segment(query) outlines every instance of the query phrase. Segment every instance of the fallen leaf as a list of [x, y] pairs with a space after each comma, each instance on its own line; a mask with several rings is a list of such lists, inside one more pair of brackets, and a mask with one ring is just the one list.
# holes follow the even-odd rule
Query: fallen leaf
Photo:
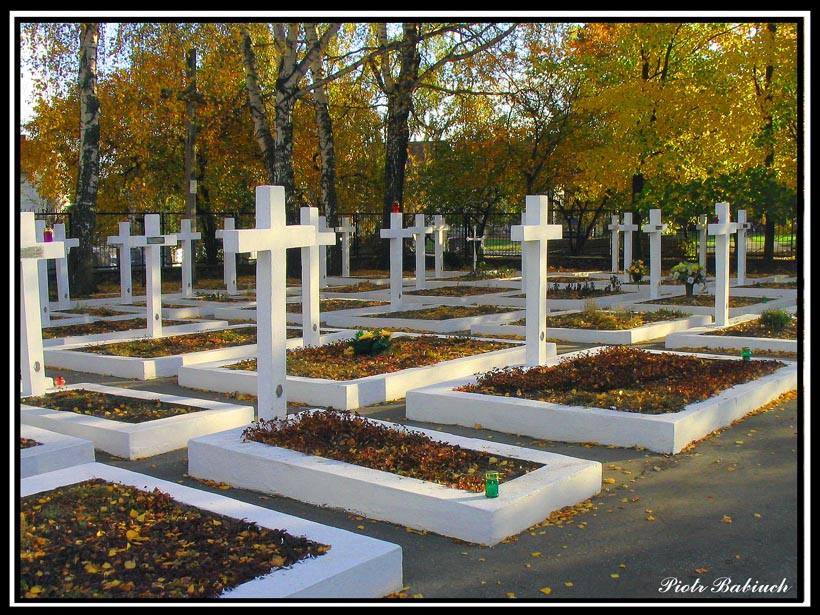
[[552, 589], [549, 587], [544, 587], [539, 590], [542, 594], [549, 595], [552, 593]]
[[733, 521], [731, 517], [727, 515], [724, 515], [722, 519], [722, 522], [725, 523], [732, 523]]
[[614, 478], [606, 478], [602, 480], [604, 481], [602, 482], [609, 484], [613, 484], [616, 482]]
[[566, 587], [572, 587], [575, 585], [571, 582], [565, 582], [564, 585]]
[[703, 574], [708, 572], [708, 569], [704, 568], [699, 568], [695, 569], [695, 572], [699, 574]]
[[614, 579], [617, 579], [621, 576], [620, 575], [616, 573], [612, 573], [611, 575], [610, 573], [610, 577]]
[[654, 516], [650, 515], [646, 517], [647, 522], [648, 521], [654, 521], [656, 520]]
[[507, 598], [511, 598], [512, 599], [516, 598], [516, 596], [514, 592], [508, 592], [506, 595]]
[[539, 557], [541, 556], [541, 552], [532, 552], [531, 555], [533, 557]]

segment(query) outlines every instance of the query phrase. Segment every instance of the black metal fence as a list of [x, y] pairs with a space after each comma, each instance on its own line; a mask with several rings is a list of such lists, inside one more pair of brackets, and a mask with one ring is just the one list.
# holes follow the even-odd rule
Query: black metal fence
[[[451, 262], [470, 264], [475, 249], [481, 259], [521, 257], [521, 244], [510, 240], [510, 227], [523, 223], [520, 213], [493, 213], [484, 220], [469, 212], [445, 215], [444, 219], [449, 228], [446, 237], [445, 254], [451, 258]], [[609, 223], [614, 212], [602, 212], [590, 227], [588, 212], [555, 212], [549, 222], [563, 226], [563, 239], [550, 242], [550, 254], [568, 254], [577, 241], [584, 239], [580, 255], [611, 256]], [[350, 243], [351, 269], [358, 269], [360, 263], [371, 262], [382, 253], [383, 241], [380, 236], [383, 218], [382, 212], [374, 213], [340, 213], [338, 218], [349, 217], [355, 230]], [[108, 236], [118, 235], [118, 222], [129, 221], [132, 235], [144, 235], [144, 214], [97, 212], [97, 239], [94, 248], [96, 266], [100, 269], [118, 269], [119, 249], [107, 243]], [[795, 258], [797, 249], [796, 240], [798, 231], [796, 219], [777, 228], [774, 245], [774, 255], [781, 258]], [[699, 255], [700, 234], [693, 226], [679, 229], [672, 240], [681, 256], [695, 261]], [[757, 221], [751, 221], [751, 228], [746, 234], [747, 255], [762, 254], [764, 249], [764, 227]], [[160, 214], [160, 227], [163, 234], [179, 232], [182, 214], [165, 212], [151, 212]], [[235, 229], [254, 228], [255, 213], [241, 211], [221, 214], [219, 218], [234, 218]], [[71, 213], [37, 213], [37, 218], [46, 220], [47, 227], [59, 222], [66, 225], [66, 236], [71, 237]], [[179, 249], [167, 246], [162, 251], [163, 267], [174, 267], [180, 264]], [[135, 247], [131, 252], [132, 268], [144, 267], [144, 251]], [[198, 262], [204, 261], [204, 244], [201, 240], [195, 244]], [[426, 238], [426, 253], [433, 254], [435, 241], [429, 234]], [[707, 255], [714, 254], [715, 237], [707, 236]], [[404, 214], [404, 227], [414, 225], [415, 214]], [[249, 262], [250, 255], [237, 255], [239, 265]], [[425, 224], [433, 225], [433, 215], [425, 215]], [[736, 252], [736, 236], [732, 236], [731, 251]], [[218, 226], [222, 229], [223, 220], [217, 220]], [[217, 259], [221, 263], [221, 248]], [[477, 236], [481, 242], [471, 240]]]

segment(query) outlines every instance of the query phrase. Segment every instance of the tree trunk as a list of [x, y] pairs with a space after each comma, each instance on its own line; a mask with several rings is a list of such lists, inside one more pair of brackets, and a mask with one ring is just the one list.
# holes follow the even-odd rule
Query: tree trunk
[[73, 208], [72, 233], [79, 241], [79, 246], [69, 252], [71, 280], [71, 285], [78, 296], [86, 296], [91, 294], [97, 289], [94, 274], [93, 248], [95, 244], [96, 220], [96, 207], [100, 167], [100, 155], [99, 142], [100, 136], [99, 117], [100, 105], [97, 93], [97, 76], [96, 71], [99, 31], [99, 23], [82, 23], [80, 35], [80, 57], [78, 79], [80, 106], [80, 147], [75, 200]]
[[275, 153], [274, 139], [271, 133], [264, 102], [259, 83], [255, 52], [254, 52], [250, 34], [244, 25], [239, 26], [242, 38], [241, 47], [244, 67], [246, 88], [253, 125], [255, 138], [260, 148], [263, 164], [267, 173], [269, 182], [275, 185], [275, 167], [274, 163]]

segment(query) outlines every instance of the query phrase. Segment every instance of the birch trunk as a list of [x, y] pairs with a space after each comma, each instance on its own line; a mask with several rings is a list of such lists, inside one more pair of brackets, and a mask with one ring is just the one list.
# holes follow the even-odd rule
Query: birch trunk
[[262, 94], [260, 88], [256, 60], [249, 31], [245, 25], [240, 25], [239, 28], [242, 39], [241, 46], [244, 67], [246, 88], [253, 125], [255, 138], [259, 146], [264, 166], [268, 176], [268, 181], [275, 186], [275, 167], [274, 163], [275, 153], [274, 140], [271, 132]]
[[97, 74], [96, 70], [99, 35], [99, 23], [82, 23], [80, 33], [80, 56], [78, 76], [78, 82], [80, 105], [80, 123], [79, 127], [80, 147], [76, 190], [72, 221], [72, 235], [79, 240], [79, 246], [68, 254], [72, 262], [70, 269], [72, 281], [71, 285], [79, 297], [93, 293], [96, 289], [94, 274], [93, 248], [95, 244], [96, 216], [96, 207], [100, 168], [100, 155], [99, 142], [100, 136], [99, 117], [100, 105], [97, 93]]

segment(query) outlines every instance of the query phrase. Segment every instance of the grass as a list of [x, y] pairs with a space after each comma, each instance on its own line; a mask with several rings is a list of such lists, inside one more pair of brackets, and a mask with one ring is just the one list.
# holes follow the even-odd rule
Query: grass
[[226, 590], [309, 557], [319, 556], [329, 550], [329, 546], [289, 535], [285, 530], [264, 528], [250, 522], [208, 512], [180, 503], [157, 489], [150, 492], [124, 485], [96, 479], [21, 498], [19, 513], [19, 576], [17, 592], [19, 599], [35, 603], [39, 600], [139, 600], [217, 598]]

